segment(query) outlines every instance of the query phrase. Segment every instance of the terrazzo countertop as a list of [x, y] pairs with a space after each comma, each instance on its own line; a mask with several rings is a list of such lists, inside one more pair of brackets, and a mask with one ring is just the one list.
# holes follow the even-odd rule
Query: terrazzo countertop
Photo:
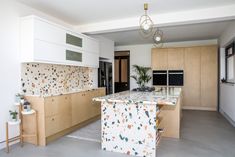
[[134, 103], [140, 103], [156, 105], [156, 104], [163, 105], [176, 105], [178, 99], [181, 93], [181, 89], [179, 88], [177, 88], [177, 92], [171, 93], [170, 94], [168, 89], [167, 92], [165, 89], [152, 92], [142, 92], [130, 91], [126, 91], [109, 95], [101, 97], [94, 98], [93, 100], [96, 101], [119, 102], [117, 103], [129, 103], [127, 104]]
[[24, 96], [28, 96], [43, 97], [44, 98], [53, 96], [57, 96], [70, 94], [82, 92], [95, 90], [103, 88], [106, 88], [104, 87], [100, 87], [96, 88], [87, 88], [71, 91], [57, 94], [53, 94], [49, 95], [51, 94], [43, 95], [26, 95]]

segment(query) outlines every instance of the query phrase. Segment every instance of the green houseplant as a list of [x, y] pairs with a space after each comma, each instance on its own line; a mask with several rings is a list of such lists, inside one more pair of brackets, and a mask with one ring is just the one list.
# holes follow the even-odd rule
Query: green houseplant
[[14, 111], [10, 111], [12, 110], [8, 111], [10, 112], [11, 118], [13, 121], [17, 121], [17, 118], [18, 112]]
[[132, 66], [135, 73], [135, 75], [131, 75], [131, 79], [132, 77], [136, 82], [139, 87], [140, 88], [138, 88], [134, 90], [143, 91], [152, 91], [153, 89], [146, 86], [146, 84], [150, 81], [152, 77], [149, 74], [149, 73], [151, 69], [150, 67], [146, 67], [135, 65]]

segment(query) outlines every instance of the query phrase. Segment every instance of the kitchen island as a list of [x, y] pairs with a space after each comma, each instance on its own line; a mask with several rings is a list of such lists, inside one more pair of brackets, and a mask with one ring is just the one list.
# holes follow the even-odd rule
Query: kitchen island
[[[146, 156], [156, 157], [156, 149], [160, 139], [160, 132], [162, 132], [162, 128], [158, 128], [160, 127], [161, 120], [159, 116], [160, 112], [162, 106], [172, 106], [174, 109], [179, 103], [181, 92], [177, 95], [171, 96], [163, 94], [165, 92], [142, 92], [127, 91], [118, 93], [102, 97], [94, 98], [93, 100], [102, 102], [101, 109], [102, 147], [103, 150], [124, 153], [129, 155], [142, 156]], [[164, 118], [162, 116], [162, 121]]]

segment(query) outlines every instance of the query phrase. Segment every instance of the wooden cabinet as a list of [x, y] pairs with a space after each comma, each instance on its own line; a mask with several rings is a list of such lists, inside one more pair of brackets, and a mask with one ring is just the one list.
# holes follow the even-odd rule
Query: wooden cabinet
[[189, 109], [212, 110], [217, 110], [218, 94], [217, 95], [218, 87], [218, 62], [217, 45], [210, 46], [196, 46], [192, 47], [172, 48], [158, 48], [152, 49], [152, 70], [184, 70], [184, 76], [183, 97], [183, 104], [184, 109]]
[[168, 69], [171, 70], [183, 70], [184, 68], [184, 48], [169, 48], [168, 50], [167, 48], [168, 60]]
[[[80, 127], [85, 124], [90, 122], [95, 119], [99, 118], [101, 111], [100, 103], [92, 101], [92, 98], [105, 95], [105, 88], [100, 88], [93, 90], [64, 95], [47, 97], [44, 98], [42, 97], [29, 96], [25, 98], [32, 104], [32, 108], [38, 112], [38, 124], [39, 140], [39, 144], [43, 146], [47, 144], [47, 142], [53, 140], [66, 134]], [[30, 128], [30, 124], [27, 120], [28, 127], [26, 126], [25, 128]], [[30, 139], [28, 142], [32, 142]]]
[[80, 123], [88, 118], [89, 110], [88, 104], [89, 102], [87, 95], [87, 92], [79, 92], [81, 93], [72, 94], [71, 98], [72, 106], [72, 125], [76, 125], [76, 124]]
[[155, 70], [168, 70], [166, 69], [173, 70], [182, 70], [184, 67], [184, 48], [155, 48], [157, 49], [152, 49], [152, 69]]
[[45, 131], [46, 137], [48, 137], [58, 132], [59, 128], [59, 119], [58, 115], [54, 115], [54, 116], [45, 117], [45, 126], [46, 130]]
[[201, 103], [200, 103], [202, 107], [207, 108], [210, 110], [216, 110], [217, 108], [217, 102], [218, 96], [217, 91], [218, 85], [218, 66], [217, 62], [218, 62], [217, 50], [217, 46], [211, 46], [209, 47], [202, 47], [201, 56]]
[[167, 49], [152, 49], [152, 69], [155, 70], [166, 70], [168, 67], [168, 56]]
[[[45, 108], [45, 112], [46, 134], [47, 137], [52, 135], [59, 131], [61, 131], [68, 128], [72, 126], [72, 119], [71, 112], [72, 112], [70, 96], [68, 95], [62, 95], [64, 96], [59, 96], [49, 97], [45, 98], [45, 102], [44, 104]], [[51, 128], [52, 127], [54, 128]]]
[[200, 85], [201, 81], [200, 77], [201, 67], [200, 55], [201, 49], [200, 47], [195, 47], [193, 48], [185, 48], [185, 57], [184, 76], [184, 83], [183, 102], [184, 102], [183, 104], [187, 106], [196, 106], [200, 105], [200, 98], [201, 94], [200, 91]]

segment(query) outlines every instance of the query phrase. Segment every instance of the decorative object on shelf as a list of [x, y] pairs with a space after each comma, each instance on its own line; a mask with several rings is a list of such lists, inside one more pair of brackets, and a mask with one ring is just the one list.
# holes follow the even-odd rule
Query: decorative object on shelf
[[19, 93], [18, 92], [15, 96], [15, 105], [17, 106], [24, 103], [24, 95]]
[[140, 17], [139, 22], [140, 27], [140, 31], [139, 31], [142, 37], [147, 38], [151, 37], [152, 35], [153, 37], [154, 47], [162, 47], [163, 45], [163, 31], [158, 28], [154, 28], [154, 24], [152, 20], [148, 14], [147, 15], [148, 7], [148, 3], [145, 3], [144, 5], [144, 9], [145, 13]]
[[11, 121], [16, 122], [18, 119], [17, 114], [18, 116], [18, 112], [16, 111], [12, 111], [10, 110], [9, 112], [11, 117]]
[[162, 47], [163, 45], [163, 41], [162, 43], [163, 37], [163, 31], [158, 28], [157, 28], [153, 36], [154, 46], [157, 47]]
[[24, 112], [28, 112], [31, 111], [30, 102], [26, 101], [24, 101], [23, 106], [23, 110]]
[[146, 84], [150, 81], [152, 77], [148, 74], [151, 69], [150, 67], [144, 67], [136, 65], [133, 65], [134, 73], [135, 71], [136, 75], [132, 75], [131, 78], [133, 78], [136, 82], [139, 87], [139, 88], [134, 89], [134, 91], [154, 91], [154, 88], [147, 87]]
[[154, 24], [150, 17], [147, 15], [148, 5], [146, 2], [144, 5], [144, 9], [145, 13], [140, 17], [139, 21], [140, 29], [140, 33], [144, 38], [148, 38], [149, 37], [153, 34], [153, 31], [154, 27], [153, 29]]

